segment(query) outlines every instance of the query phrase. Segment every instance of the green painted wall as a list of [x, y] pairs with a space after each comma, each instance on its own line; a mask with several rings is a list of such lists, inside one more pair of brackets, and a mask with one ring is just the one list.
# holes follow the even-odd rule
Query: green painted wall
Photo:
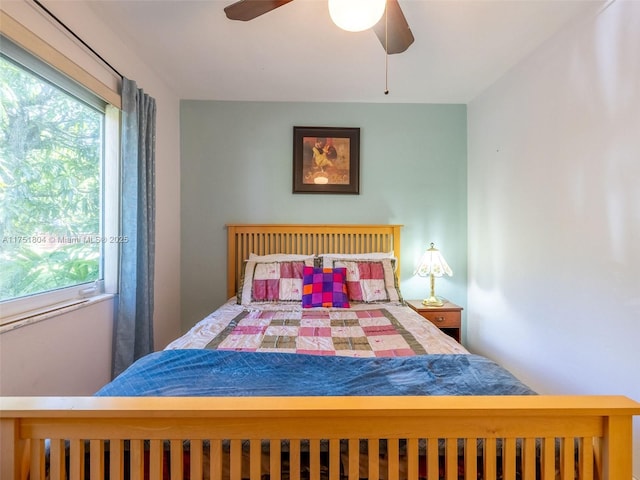
[[[404, 225], [402, 238], [401, 288], [405, 298], [420, 298], [427, 294], [428, 280], [412, 276], [417, 261], [430, 241], [436, 243], [454, 271], [454, 276], [436, 280], [436, 292], [466, 307], [467, 260], [466, 105], [231, 102], [205, 101], [181, 101], [181, 269], [182, 329], [186, 330], [226, 300], [226, 223], [391, 223]], [[292, 154], [294, 126], [360, 127], [360, 195], [292, 194]]]

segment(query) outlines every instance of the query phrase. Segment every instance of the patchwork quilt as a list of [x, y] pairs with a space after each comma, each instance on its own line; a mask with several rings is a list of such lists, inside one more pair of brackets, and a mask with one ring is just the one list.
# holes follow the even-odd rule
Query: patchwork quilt
[[308, 310], [280, 311], [274, 310], [244, 311], [230, 321], [226, 328], [207, 345], [206, 349], [260, 352], [275, 352], [320, 355], [362, 357], [386, 357], [419, 355], [427, 353], [425, 349], [415, 337], [385, 308], [371, 308], [364, 310]]
[[165, 349], [203, 349], [254, 352], [273, 352], [307, 354], [326, 356], [375, 357], [410, 356], [428, 354], [469, 354], [464, 347], [403, 303], [362, 304], [353, 302], [350, 308], [303, 308], [301, 304], [293, 305], [289, 302], [256, 304], [248, 307], [230, 300], [198, 323], [185, 334], [168, 345]]

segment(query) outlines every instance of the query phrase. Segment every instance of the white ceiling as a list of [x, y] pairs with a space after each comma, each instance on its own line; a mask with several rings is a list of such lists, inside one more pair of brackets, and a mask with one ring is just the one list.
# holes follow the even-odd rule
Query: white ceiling
[[581, 15], [596, 11], [604, 2], [591, 0], [399, 0], [416, 40], [405, 53], [388, 56], [388, 79], [389, 95], [385, 96], [385, 53], [373, 31], [354, 33], [342, 31], [330, 21], [326, 0], [296, 0], [249, 22], [230, 21], [226, 17], [222, 9], [234, 0], [83, 0], [153, 68], [182, 99], [275, 101], [467, 103], [543, 42]]

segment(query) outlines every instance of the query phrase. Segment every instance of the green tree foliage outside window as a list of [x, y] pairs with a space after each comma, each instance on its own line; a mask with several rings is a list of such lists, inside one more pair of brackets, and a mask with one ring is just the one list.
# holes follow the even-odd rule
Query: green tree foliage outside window
[[94, 281], [99, 278], [103, 238], [101, 236], [101, 175], [103, 124], [104, 114], [12, 62], [0, 56], [0, 242], [0, 301]]

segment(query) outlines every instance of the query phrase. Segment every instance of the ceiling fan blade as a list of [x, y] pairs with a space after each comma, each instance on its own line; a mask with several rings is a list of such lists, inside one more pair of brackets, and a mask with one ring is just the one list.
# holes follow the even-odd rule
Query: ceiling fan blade
[[394, 54], [404, 52], [414, 41], [413, 35], [405, 17], [397, 0], [387, 0], [387, 11], [380, 20], [373, 28], [382, 45], [386, 50], [388, 54]]
[[224, 8], [227, 18], [234, 20], [247, 21], [251, 20], [270, 11], [275, 9], [292, 1], [293, 0], [240, 0]]

